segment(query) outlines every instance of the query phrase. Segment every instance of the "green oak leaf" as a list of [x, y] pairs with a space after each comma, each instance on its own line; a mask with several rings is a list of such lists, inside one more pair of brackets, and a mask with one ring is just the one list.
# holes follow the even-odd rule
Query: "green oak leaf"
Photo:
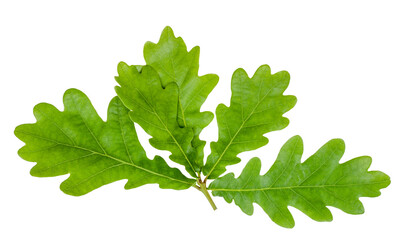
[[283, 93], [286, 89], [289, 83], [289, 74], [285, 70], [272, 75], [268, 65], [262, 65], [256, 72], [252, 78], [249, 78], [247, 74], [243, 69], [239, 69], [234, 72], [231, 83], [232, 93], [231, 102], [229, 108], [222, 104], [217, 107], [216, 113], [219, 131], [218, 142], [211, 142], [211, 153], [208, 157], [207, 162], [203, 169], [204, 175], [211, 179], [215, 179], [225, 172], [227, 165], [235, 164], [241, 162], [237, 155], [242, 152], [253, 150], [268, 144], [268, 139], [263, 134], [273, 131], [285, 128], [289, 123], [288, 119], [282, 116], [286, 112], [293, 108], [297, 99], [293, 96], [284, 96]]
[[282, 148], [274, 164], [266, 174], [260, 176], [261, 162], [257, 157], [250, 160], [239, 177], [235, 179], [233, 173], [228, 174], [212, 182], [209, 187], [213, 192], [213, 196], [222, 196], [229, 204], [233, 199], [242, 211], [249, 215], [253, 214], [253, 202], [258, 203], [274, 222], [284, 227], [290, 228], [294, 227], [294, 220], [287, 206], [292, 206], [298, 209], [316, 221], [332, 221], [332, 215], [326, 206], [332, 206], [340, 209], [349, 214], [363, 214], [364, 208], [358, 197], [376, 197], [380, 195], [380, 189], [387, 187], [390, 183], [390, 178], [384, 173], [377, 171], [367, 171], [371, 163], [371, 158], [367, 156], [358, 157], [346, 162], [338, 164], [345, 150], [343, 139], [333, 139], [320, 148], [317, 152], [302, 163], [303, 143], [299, 136], [294, 136]]
[[177, 120], [178, 94], [178, 86], [174, 83], [169, 84], [163, 89], [160, 78], [157, 72], [150, 66], [144, 66], [140, 72], [135, 66], [129, 66], [122, 62], [118, 65], [118, 71], [119, 75], [115, 80], [121, 85], [116, 87], [116, 92], [126, 106], [131, 110], [129, 114], [131, 119], [142, 127], [148, 134], [152, 136], [150, 140], [151, 145], [160, 150], [169, 150], [172, 154], [169, 158], [177, 163], [184, 165], [186, 169], [192, 176], [196, 177], [196, 172], [199, 172], [203, 161], [197, 162], [195, 157], [197, 153], [191, 144], [194, 134], [192, 128], [179, 126]]
[[203, 149], [206, 142], [199, 139], [199, 134], [212, 120], [214, 116], [212, 112], [200, 112], [200, 108], [210, 93], [218, 82], [218, 76], [214, 74], [209, 74], [198, 77], [200, 48], [197, 45], [188, 52], [185, 43], [181, 37], [175, 38], [173, 31], [170, 27], [166, 27], [162, 33], [158, 43], [147, 42], [144, 47], [144, 57], [147, 65], [152, 66], [158, 73], [161, 79], [164, 88], [171, 83], [176, 83], [179, 87], [178, 122], [180, 126], [194, 128], [194, 136], [192, 144], [196, 149], [196, 161], [202, 163], [204, 155]]
[[[197, 46], [188, 51], [183, 39], [175, 36], [171, 28], [166, 26], [157, 43], [147, 42], [144, 47], [145, 65], [128, 65], [122, 62], [118, 64], [116, 95], [109, 103], [106, 122], [102, 120], [85, 94], [75, 89], [66, 90], [63, 100], [64, 106], [63, 112], [48, 103], [40, 103], [33, 108], [37, 123], [19, 125], [15, 130], [15, 135], [26, 144], [17, 153], [25, 160], [38, 163], [31, 169], [32, 176], [49, 177], [70, 174], [59, 186], [64, 193], [79, 196], [115, 181], [126, 179], [125, 190], [156, 182], [160, 188], [180, 190], [192, 187], [203, 193], [214, 211], [217, 207], [210, 196], [209, 189], [216, 196], [222, 196], [229, 203], [233, 201], [248, 215], [253, 214], [253, 203], [258, 203], [275, 223], [290, 228], [296, 224], [287, 206], [295, 207], [316, 221], [332, 221], [332, 215], [327, 206], [333, 206], [353, 215], [363, 213], [364, 209], [358, 197], [377, 197], [382, 189], [390, 184], [390, 178], [380, 171], [368, 171], [372, 158], [364, 156], [339, 164], [344, 151], [344, 142], [338, 139], [331, 140], [302, 164], [303, 143], [299, 136], [292, 137], [282, 148], [274, 164], [266, 174], [260, 175], [261, 161], [257, 158], [250, 159], [238, 179], [232, 173], [219, 177], [226, 171], [226, 167], [240, 162], [237, 154], [259, 148], [269, 143], [264, 134], [285, 128], [290, 122], [283, 115], [295, 106], [297, 100], [294, 96], [283, 95], [289, 84], [290, 77], [287, 71], [283, 71], [272, 74], [269, 65], [260, 66], [251, 79], [243, 69], [237, 69], [233, 74], [231, 84], [232, 95], [229, 107], [221, 103], [216, 110], [218, 129], [218, 140], [210, 144], [211, 152], [204, 166], [204, 142], [199, 137], [201, 132], [212, 120], [214, 116], [212, 112], [201, 112], [201, 107], [218, 82], [218, 76], [213, 74], [198, 76], [200, 50]], [[170, 159], [183, 166], [193, 179], [184, 176], [179, 169], [170, 167], [159, 155], [152, 160], [147, 157], [135, 130], [134, 122], [140, 125], [150, 136], [149, 143], [157, 149], [171, 152]], [[210, 185], [208, 179], [214, 179]]]
[[138, 139], [133, 122], [129, 119], [128, 110], [122, 103], [118, 97], [112, 99], [108, 108], [108, 117], [106, 123], [101, 119], [85, 94], [75, 89], [66, 90], [63, 100], [65, 108], [62, 112], [50, 104], [40, 103], [34, 107], [34, 112], [37, 122], [33, 124], [25, 124], [18, 126], [15, 130], [15, 135], [26, 144], [18, 152], [23, 159], [37, 163], [31, 170], [31, 175], [39, 177], [49, 177], [70, 174], [69, 178], [62, 182], [60, 187], [63, 192], [71, 195], [80, 196], [109, 183], [123, 179], [128, 179], [124, 189], [135, 188], [150, 183], [158, 183], [161, 188], [179, 189], [186, 189], [194, 184], [195, 180], [186, 178], [178, 169], [169, 167], [161, 157], [157, 156], [152, 160], [148, 159]]

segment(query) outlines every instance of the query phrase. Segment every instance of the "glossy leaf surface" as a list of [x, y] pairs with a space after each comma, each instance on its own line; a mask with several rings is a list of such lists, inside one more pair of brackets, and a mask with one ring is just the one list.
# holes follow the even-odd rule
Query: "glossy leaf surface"
[[268, 139], [263, 134], [273, 131], [285, 128], [289, 123], [288, 119], [282, 116], [286, 112], [290, 110], [296, 103], [296, 98], [293, 96], [284, 96], [283, 93], [286, 89], [289, 83], [289, 74], [284, 71], [276, 73], [272, 75], [269, 66], [263, 64], [256, 72], [252, 78], [249, 78], [247, 74], [243, 69], [239, 69], [234, 72], [231, 83], [232, 93], [231, 102], [229, 107], [221, 104], [216, 108], [216, 113], [219, 131], [218, 138], [218, 142], [211, 142], [211, 153], [208, 157], [207, 162], [203, 169], [204, 175], [211, 179], [215, 179], [226, 171], [225, 166], [239, 163], [240, 159], [236, 156], [241, 152], [253, 150], [268, 144]]
[[108, 117], [106, 123], [101, 119], [85, 94], [75, 89], [66, 90], [63, 100], [65, 108], [62, 112], [50, 104], [42, 103], [35, 106], [34, 112], [37, 122], [33, 124], [25, 124], [18, 126], [15, 130], [15, 135], [27, 144], [17, 152], [25, 160], [38, 163], [31, 169], [31, 175], [39, 177], [49, 177], [70, 174], [69, 178], [62, 183], [60, 187], [62, 191], [68, 194], [77, 196], [85, 194], [106, 184], [123, 179], [128, 179], [125, 189], [135, 188], [150, 183], [157, 183], [161, 188], [186, 189], [193, 185], [195, 181], [187, 178], [177, 169], [169, 167], [161, 157], [157, 156], [152, 160], [148, 159], [138, 139], [133, 122], [129, 119], [128, 110], [122, 103], [118, 97], [113, 98], [108, 107]]
[[294, 226], [294, 220], [287, 206], [292, 206], [298, 209], [316, 221], [332, 221], [332, 215], [326, 206], [332, 206], [351, 214], [363, 214], [364, 208], [358, 197], [376, 197], [380, 195], [380, 189], [387, 187], [390, 183], [390, 178], [384, 173], [377, 171], [367, 171], [371, 163], [371, 158], [367, 156], [362, 156], [340, 164], [339, 163], [345, 149], [344, 142], [339, 139], [333, 139], [320, 148], [317, 152], [301, 164], [301, 159], [303, 151], [302, 139], [298, 136], [294, 136], [282, 148], [274, 164], [266, 174], [260, 176], [261, 162], [257, 157], [250, 160], [239, 177], [235, 179], [233, 172], [212, 182], [209, 187], [213, 192], [213, 196], [222, 196], [229, 204], [233, 199], [242, 211], [249, 215], [253, 214], [253, 201], [261, 206], [273, 221], [282, 226], [290, 228]]

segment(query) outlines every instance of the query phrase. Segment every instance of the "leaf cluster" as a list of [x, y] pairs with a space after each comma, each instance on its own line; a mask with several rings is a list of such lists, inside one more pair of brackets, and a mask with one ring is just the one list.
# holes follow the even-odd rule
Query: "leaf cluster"
[[[83, 195], [111, 182], [126, 179], [125, 190], [152, 183], [158, 184], [160, 188], [180, 190], [194, 187], [205, 195], [212, 207], [216, 208], [209, 191], [215, 196], [221, 196], [229, 203], [233, 201], [247, 214], [253, 214], [253, 203], [258, 203], [275, 223], [287, 228], [294, 227], [294, 221], [287, 207], [292, 205], [316, 221], [332, 221], [332, 215], [326, 206], [333, 206], [351, 214], [361, 214], [364, 210], [358, 197], [375, 197], [380, 194], [379, 189], [389, 186], [390, 178], [382, 172], [368, 170], [372, 158], [365, 156], [356, 158], [343, 163], [339, 163], [344, 151], [344, 142], [339, 139], [330, 140], [302, 164], [303, 143], [299, 136], [292, 137], [282, 148], [273, 166], [264, 175], [260, 175], [261, 161], [257, 158], [251, 159], [237, 179], [232, 172], [225, 175], [226, 167], [241, 162], [238, 154], [260, 148], [269, 142], [264, 134], [285, 128], [290, 121], [282, 115], [294, 107], [296, 100], [295, 96], [283, 95], [289, 83], [290, 77], [287, 71], [272, 73], [268, 65], [260, 66], [251, 78], [243, 69], [237, 69], [233, 74], [231, 84], [232, 95], [229, 107], [223, 104], [218, 105], [215, 113], [218, 125], [218, 140], [210, 144], [211, 152], [204, 162], [204, 147], [206, 142], [199, 138], [200, 133], [215, 118], [212, 112], [201, 112], [201, 107], [218, 82], [218, 76], [214, 74], [198, 75], [200, 50], [198, 46], [189, 51], [181, 37], [176, 38], [170, 27], [166, 27], [157, 43], [147, 42], [144, 47], [145, 65], [129, 65], [123, 62], [118, 64], [116, 95], [109, 103], [107, 121], [102, 120], [85, 94], [75, 89], [66, 90], [63, 98], [64, 108], [63, 112], [48, 103], [40, 103], [34, 107], [36, 123], [19, 125], [15, 130], [15, 135], [26, 144], [17, 153], [25, 160], [37, 163], [30, 172], [35, 177], [49, 177], [70, 174], [60, 187], [63, 192], [77, 196]], [[138, 124], [151, 136], [150, 143], [155, 149], [170, 151], [170, 160], [183, 167], [189, 176], [185, 176], [179, 169], [170, 167], [161, 156], [148, 159], [135, 130], [134, 123]]]

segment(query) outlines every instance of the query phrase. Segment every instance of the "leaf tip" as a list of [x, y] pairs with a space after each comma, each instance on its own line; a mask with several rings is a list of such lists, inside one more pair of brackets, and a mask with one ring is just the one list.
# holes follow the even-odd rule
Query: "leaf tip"
[[270, 75], [271, 75], [271, 69], [269, 65], [268, 64], [264, 64], [260, 66], [256, 71], [254, 75], [264, 72], [263, 73]]
[[248, 164], [252, 164], [255, 165], [255, 166], [260, 168], [261, 166], [261, 162], [260, 158], [256, 157], [253, 157], [248, 163]]
[[190, 53], [195, 54], [195, 58], [199, 58], [200, 54], [200, 47], [198, 46], [194, 46], [190, 51]]
[[74, 98], [87, 98], [87, 97], [83, 92], [79, 90], [74, 88], [71, 88], [67, 90], [64, 92], [63, 98], [63, 101], [65, 105]]
[[122, 61], [120, 61], [117, 66], [117, 70], [119, 74], [125, 71], [129, 68], [129, 65]]
[[21, 140], [20, 135], [25, 124], [21, 124], [21, 125], [16, 126], [13, 132], [16, 137]]
[[283, 220], [279, 219], [281, 220], [272, 219], [275, 223], [282, 227], [286, 228], [291, 229], [295, 227], [295, 222], [293, 218], [291, 217], [292, 218], [281, 219]]
[[83, 96], [84, 94], [83, 92], [75, 88], [71, 88], [67, 90], [66, 90], [63, 96], [63, 98], [64, 102], [66, 98], [67, 99], [68, 98], [76, 95], [77, 96]]
[[61, 183], [59, 187], [61, 191], [68, 195], [75, 196], [75, 197], [82, 196], [86, 194], [92, 190], [86, 192], [80, 191], [79, 192], [80, 188], [74, 187], [74, 184], [70, 183], [69, 178], [67, 179]]
[[39, 173], [42, 172], [38, 170], [38, 162], [36, 165], [31, 168], [29, 173], [30, 173], [31, 176], [36, 177], [44, 177]]
[[162, 32], [162, 36], [164, 34], [173, 35], [174, 37], [173, 29], [169, 26], [165, 26]]
[[121, 87], [119, 86], [115, 86], [114, 89], [118, 96], [119, 96], [121, 95], [117, 92], [121, 92]]
[[284, 129], [285, 128], [289, 125], [290, 121], [288, 118], [284, 117], [280, 118], [280, 120], [279, 125], [280, 123], [278, 130]]
[[343, 152], [345, 151], [345, 143], [343, 139], [339, 138], [334, 138], [336, 139], [332, 139], [326, 143], [334, 146], [335, 146], [335, 147]]
[[260, 174], [261, 166], [261, 160], [257, 157], [253, 157], [255, 158], [250, 159], [248, 163], [246, 165], [239, 177], [240, 178], [242, 178], [246, 176], [249, 178], [252, 176], [255, 176]]
[[275, 74], [277, 74], [281, 75], [281, 79], [282, 78], [289, 82], [291, 77], [289, 72], [284, 70], [280, 71]]
[[289, 95], [285, 96], [291, 99], [289, 99], [291, 103], [290, 105], [290, 109], [289, 110], [293, 108], [296, 104], [298, 100], [296, 96], [292, 95]]
[[[391, 184], [391, 180], [390, 176], [384, 173], [385, 172], [377, 171], [370, 171], [369, 174], [372, 174], [375, 179], [377, 179], [379, 184], [378, 185], [379, 189], [382, 189], [387, 187]], [[378, 197], [381, 193], [379, 190], [379, 194], [377, 195]]]
[[33, 111], [34, 116], [38, 122], [40, 120], [44, 117], [44, 113], [50, 110], [52, 111], [54, 110], [58, 111], [53, 105], [46, 103], [39, 103], [34, 106]]
[[25, 160], [26, 160], [25, 157], [24, 152], [25, 154], [24, 149], [25, 147], [26, 149], [26, 145], [25, 145], [19, 149], [18, 150], [17, 152], [18, 156]]
[[301, 136], [300, 135], [296, 135], [292, 137], [287, 141], [292, 142], [293, 142], [297, 144], [303, 145], [303, 140]]
[[245, 78], [249, 78], [247, 73], [243, 68], [239, 68], [235, 70], [232, 76], [232, 79], [241, 77]]
[[[164, 41], [173, 40], [177, 38], [175, 37], [173, 29], [169, 26], [166, 26], [163, 30], [160, 37], [158, 44], [164, 42]], [[179, 37], [181, 40], [182, 42], [183, 40]]]

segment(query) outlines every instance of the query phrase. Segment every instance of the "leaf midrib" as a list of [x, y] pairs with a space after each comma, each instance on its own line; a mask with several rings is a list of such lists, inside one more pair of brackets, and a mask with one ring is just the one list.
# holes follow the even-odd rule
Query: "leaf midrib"
[[[160, 67], [160, 69], [164, 71], [167, 75], [168, 76], [173, 79], [173, 82], [177, 84], [179, 87], [183, 85], [184, 80], [180, 83], [178, 83], [176, 73], [172, 56], [170, 52], [170, 50], [168, 53], [172, 70], [173, 75], [163, 67], [162, 63], [158, 62], [160, 61], [155, 61], [154, 64], [158, 64]], [[178, 102], [184, 125], [184, 127], [187, 127], [185, 116], [185, 108], [184, 110], [180, 100], [181, 98], [179, 92], [179, 97]], [[190, 68], [188, 68], [188, 71], [186, 75], [187, 75], [190, 70]], [[182, 60], [185, 56], [183, 56]], [[167, 83], [168, 84], [171, 82]]]
[[15, 131], [17, 132], [28, 135], [48, 141], [67, 147], [74, 148], [90, 152], [90, 153], [105, 157], [127, 165], [131, 166], [149, 173], [157, 176], [169, 179], [173, 181], [181, 182], [182, 183], [192, 186], [193, 184], [188, 182], [173, 178], [169, 176], [158, 173], [153, 171], [125, 161], [121, 159], [102, 153], [86, 148], [74, 145], [71, 145], [64, 143], [59, 142], [52, 139], [41, 136], [27, 132], [23, 131]]
[[[280, 82], [275, 86], [271, 87], [269, 90], [261, 100], [260, 98], [258, 102], [256, 105], [252, 110], [248, 117], [244, 120], [238, 130], [234, 135], [219, 157], [210, 171], [206, 176], [207, 180], [212, 173], [215, 169], [218, 164], [222, 159], [222, 158], [225, 154], [230, 146], [232, 145], [233, 141], [239, 133], [243, 128], [246, 123], [250, 118], [253, 114], [257, 108], [264, 100], [270, 93], [274, 88], [279, 86], [282, 83]], [[260, 84], [259, 91], [260, 92], [261, 90], [261, 86]], [[243, 105], [242, 108], [243, 110]]]
[[[167, 126], [162, 120], [156, 110], [153, 106], [136, 86], [134, 89], [141, 95], [144, 100], [153, 111], [153, 113], [158, 119], [166, 131], [169, 135], [174, 141], [176, 145], [179, 149], [183, 155], [189, 165], [194, 172], [196, 172], [195, 169], [188, 158], [188, 157], [181, 146], [168, 128]], [[177, 120], [176, 118], [176, 122], [177, 124]]]
[[235, 192], [248, 192], [276, 190], [286, 190], [304, 188], [323, 188], [340, 187], [344, 187], [361, 186], [378, 184], [385, 183], [389, 182], [389, 180], [384, 180], [382, 181], [377, 181], [368, 183], [350, 184], [338, 184], [322, 185], [318, 185], [298, 186], [300, 185], [295, 186], [291, 186], [273, 187], [264, 188], [248, 189], [216, 189], [210, 188], [208, 189], [214, 191]]
[[[168, 53], [172, 69], [173, 70], [174, 80], [178, 86], [182, 86], [183, 82], [179, 83], [177, 83], [177, 76], [174, 65], [174, 62], [170, 50]], [[179, 97], [178, 102], [180, 110], [182, 115], [184, 126], [185, 127], [187, 127], [185, 116], [182, 104], [180, 100], [181, 99], [180, 94], [180, 90], [179, 92]], [[195, 173], [194, 167], [193, 170]], [[184, 56], [183, 57], [184, 59]], [[189, 72], [189, 69], [188, 70]], [[183, 80], [184, 82], [184, 79]]]

